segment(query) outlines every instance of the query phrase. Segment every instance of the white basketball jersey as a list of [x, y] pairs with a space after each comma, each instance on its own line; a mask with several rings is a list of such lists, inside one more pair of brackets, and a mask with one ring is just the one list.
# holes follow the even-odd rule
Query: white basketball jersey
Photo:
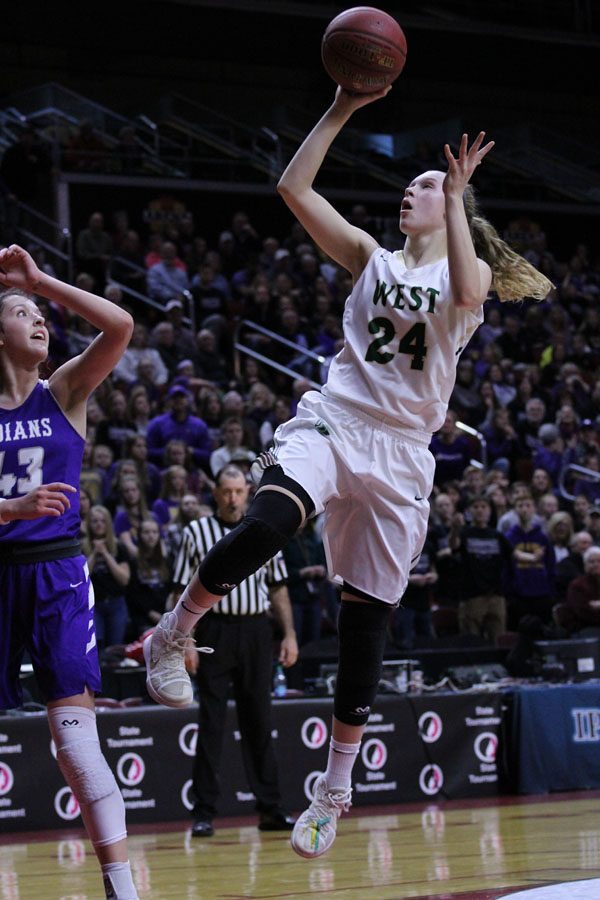
[[392, 252], [378, 248], [372, 255], [347, 300], [343, 316], [345, 344], [331, 364], [324, 393], [351, 404], [384, 421], [431, 434], [442, 426], [455, 381], [457, 361], [461, 352], [483, 319], [483, 307], [471, 310], [457, 308], [451, 299], [447, 258], [418, 268], [407, 269], [401, 251]]

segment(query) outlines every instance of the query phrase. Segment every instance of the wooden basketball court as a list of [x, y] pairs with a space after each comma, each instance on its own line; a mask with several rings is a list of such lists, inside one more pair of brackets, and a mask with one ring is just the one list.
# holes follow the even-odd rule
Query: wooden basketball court
[[[131, 829], [131, 859], [140, 897], [146, 900], [222, 900], [329, 897], [339, 900], [493, 900], [515, 894], [521, 900], [598, 900], [600, 896], [600, 791], [533, 797], [373, 808], [343, 816], [334, 848], [319, 860], [307, 861], [295, 856], [284, 833], [260, 833], [252, 820], [217, 820], [214, 838], [191, 839], [187, 822], [151, 827], [137, 826]], [[0, 847], [0, 900], [101, 900], [103, 893], [95, 860], [82, 831], [61, 831], [3, 837]]]

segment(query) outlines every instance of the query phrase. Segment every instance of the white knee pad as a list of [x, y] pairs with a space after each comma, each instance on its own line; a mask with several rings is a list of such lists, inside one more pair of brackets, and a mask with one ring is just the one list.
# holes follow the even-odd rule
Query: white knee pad
[[125, 814], [124, 802], [116, 781], [101, 751], [97, 729], [95, 713], [87, 708], [59, 706], [48, 709], [48, 716], [51, 735], [56, 745], [58, 764], [65, 780], [79, 802], [85, 826], [94, 847], [115, 843], [126, 837]]

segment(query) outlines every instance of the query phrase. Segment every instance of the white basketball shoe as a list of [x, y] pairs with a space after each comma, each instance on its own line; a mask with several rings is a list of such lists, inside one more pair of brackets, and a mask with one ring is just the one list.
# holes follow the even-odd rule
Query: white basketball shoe
[[315, 858], [325, 853], [331, 846], [335, 839], [338, 819], [342, 812], [348, 811], [351, 805], [352, 788], [342, 791], [331, 791], [326, 784], [324, 773], [316, 779], [314, 790], [313, 799], [308, 808], [297, 820], [291, 835], [291, 846], [297, 854], [305, 858]]
[[143, 652], [147, 670], [146, 685], [149, 695], [157, 702], [168, 707], [181, 708], [190, 705], [193, 701], [193, 688], [185, 666], [185, 651], [190, 637], [176, 629], [177, 618], [174, 612], [167, 612], [162, 617], [152, 634], [143, 642]]

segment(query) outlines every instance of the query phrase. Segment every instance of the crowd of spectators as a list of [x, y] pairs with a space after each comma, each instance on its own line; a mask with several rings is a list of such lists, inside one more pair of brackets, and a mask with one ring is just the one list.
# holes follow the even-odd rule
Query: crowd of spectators
[[[112, 232], [99, 211], [91, 211], [88, 226], [77, 235], [77, 282], [133, 309], [137, 324], [126, 354], [89, 403], [89, 431], [82, 476], [82, 532], [96, 590], [99, 640], [105, 646], [130, 638], [154, 624], [168, 601], [172, 569], [185, 523], [211, 512], [213, 479], [223, 464], [234, 463], [247, 473], [254, 455], [269, 446], [277, 425], [291, 416], [311, 379], [320, 383], [343, 340], [342, 314], [351, 285], [348, 273], [323, 256], [297, 222], [286, 235], [260, 235], [245, 211], [236, 212], [214, 241], [206, 237], [180, 202], [165, 196], [148, 204], [147, 235], [131, 229], [124, 214], [112, 217]], [[401, 647], [425, 646], [454, 633], [493, 643], [518, 630], [525, 616], [570, 633], [600, 625], [600, 583], [592, 550], [600, 541], [600, 444], [600, 273], [585, 244], [572, 248], [568, 259], [554, 253], [537, 223], [521, 218], [509, 224], [503, 237], [547, 274], [556, 287], [548, 301], [501, 304], [492, 297], [485, 305], [485, 320], [460, 357], [447, 419], [430, 446], [437, 463], [428, 539], [400, 609], [391, 616], [390, 637]], [[335, 590], [327, 579], [318, 521], [293, 541], [287, 551], [292, 599], [300, 641], [306, 643], [335, 630]], [[94, 339], [91, 326], [46, 303], [51, 330], [50, 365], [58, 364]], [[242, 333], [245, 345], [289, 369], [291, 377], [232, 350], [242, 318], [286, 338], [285, 344], [248, 325]], [[348, 213], [369, 228], [369, 215], [362, 206]], [[114, 282], [152, 299], [154, 306], [145, 305]]]

